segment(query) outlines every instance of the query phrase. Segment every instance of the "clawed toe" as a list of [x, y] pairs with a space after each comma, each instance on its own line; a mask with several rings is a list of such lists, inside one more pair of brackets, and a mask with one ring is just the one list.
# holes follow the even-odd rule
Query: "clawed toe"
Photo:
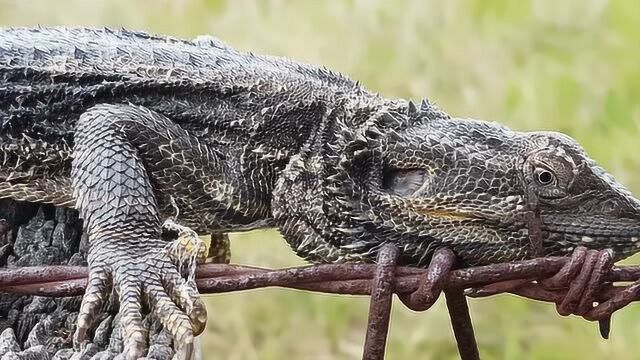
[[201, 334], [205, 327], [207, 318], [206, 309], [194, 285], [182, 278], [176, 269], [168, 264], [157, 264], [160, 274], [158, 278], [150, 279], [144, 283], [144, 290], [148, 297], [150, 307], [157, 318], [173, 337], [178, 357], [188, 359], [193, 352], [194, 336]]
[[142, 321], [143, 317], [142, 312], [142, 283], [135, 275], [121, 275], [116, 273], [115, 283], [119, 294], [121, 320], [123, 336], [125, 340], [125, 354], [128, 359], [136, 359], [143, 356], [146, 352], [147, 344], [147, 332], [143, 325]]
[[77, 326], [73, 339], [74, 347], [78, 350], [86, 340], [86, 336], [87, 332], [94, 322], [103, 305], [111, 287], [111, 280], [107, 272], [100, 269], [95, 269], [90, 272], [87, 286], [78, 315]]
[[205, 305], [199, 295], [194, 282], [188, 281], [181, 277], [177, 271], [169, 269], [163, 273], [161, 281], [161, 287], [166, 293], [173, 303], [179, 307], [188, 316], [193, 336], [197, 336], [203, 332], [207, 321], [207, 313]]
[[[172, 336], [174, 340], [174, 346], [179, 353], [178, 358], [190, 358], [193, 351], [193, 338], [204, 330], [207, 318], [206, 309], [194, 285], [189, 281], [185, 280], [167, 257], [159, 253], [151, 253], [140, 261], [122, 260], [108, 267], [93, 267], [90, 273], [87, 287], [78, 317], [77, 328], [74, 337], [74, 346], [79, 350], [86, 341], [87, 333], [113, 288], [118, 295], [120, 320], [122, 336], [124, 340], [123, 356], [129, 359], [136, 359], [146, 355], [148, 343], [148, 331], [143, 323], [144, 309], [149, 309]], [[132, 265], [142, 263], [149, 267], [150, 272]]]
[[174, 340], [180, 344], [188, 344], [193, 342], [193, 332], [190, 319], [173, 301], [167, 294], [163, 288], [156, 284], [151, 285], [147, 285], [147, 289], [150, 301], [152, 304], [154, 311], [165, 328], [167, 328], [174, 338]]

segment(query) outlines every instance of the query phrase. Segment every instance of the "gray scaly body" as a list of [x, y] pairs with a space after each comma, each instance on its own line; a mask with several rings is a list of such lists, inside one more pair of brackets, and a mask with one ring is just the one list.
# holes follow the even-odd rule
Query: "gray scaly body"
[[[129, 357], [142, 355], [146, 339], [140, 324], [141, 301], [144, 293], [164, 324], [180, 342], [189, 343], [204, 325], [206, 313], [193, 288], [185, 283], [159, 241], [162, 221], [170, 217], [202, 234], [277, 227], [298, 255], [315, 262], [373, 261], [382, 243], [393, 242], [401, 248], [403, 265], [426, 266], [435, 248], [450, 247], [464, 266], [532, 258], [527, 222], [533, 202], [540, 213], [544, 254], [568, 255], [579, 244], [597, 249], [611, 248], [619, 259], [640, 249], [640, 203], [588, 157], [577, 143], [565, 135], [548, 132], [516, 132], [494, 123], [452, 118], [424, 100], [419, 107], [406, 100], [386, 99], [331, 71], [283, 59], [239, 52], [210, 37], [189, 41], [125, 31], [50, 28], [0, 30], [0, 197], [78, 208], [91, 244], [88, 260], [92, 272], [79, 319], [76, 341], [80, 341], [112, 284], [119, 294]], [[175, 288], [189, 288], [187, 296]]]

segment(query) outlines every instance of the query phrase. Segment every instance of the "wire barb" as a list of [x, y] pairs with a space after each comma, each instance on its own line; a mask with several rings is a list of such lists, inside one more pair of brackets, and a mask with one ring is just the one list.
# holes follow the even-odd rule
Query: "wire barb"
[[[528, 260], [451, 270], [442, 282], [442, 289], [445, 293], [460, 353], [463, 359], [476, 359], [477, 348], [464, 295], [472, 297], [482, 297], [506, 292], [527, 298], [558, 304], [565, 298], [568, 288], [549, 289], [542, 286], [544, 280], [552, 278], [562, 270], [567, 272], [573, 258], [565, 257], [546, 257]], [[230, 292], [276, 286], [280, 287], [336, 294], [360, 295], [385, 294], [387, 290], [380, 291], [380, 281], [372, 282], [378, 270], [379, 264], [335, 264], [311, 265], [281, 269], [270, 269], [239, 265], [205, 263], [197, 266], [196, 281], [199, 292], [205, 294]], [[0, 270], [0, 293], [57, 297], [83, 295], [86, 286], [87, 268], [71, 266], [45, 266], [41, 267], [26, 267]], [[640, 299], [639, 283], [628, 286], [614, 285], [618, 282], [630, 282], [640, 280], [640, 266], [613, 266], [602, 278], [603, 284], [594, 298], [601, 304], [610, 299], [619, 300], [623, 304]], [[384, 281], [392, 292], [405, 297], [417, 291], [429, 269], [397, 266], [391, 271], [390, 280]], [[608, 335], [608, 323], [606, 319], [599, 322], [603, 335]], [[386, 330], [379, 331], [386, 326], [384, 320], [374, 330], [386, 337]], [[381, 305], [372, 297], [372, 309]], [[388, 310], [383, 306], [379, 314], [387, 314]], [[384, 344], [377, 345], [384, 353]], [[374, 337], [382, 339], [382, 335]], [[380, 298], [388, 299], [387, 295]]]

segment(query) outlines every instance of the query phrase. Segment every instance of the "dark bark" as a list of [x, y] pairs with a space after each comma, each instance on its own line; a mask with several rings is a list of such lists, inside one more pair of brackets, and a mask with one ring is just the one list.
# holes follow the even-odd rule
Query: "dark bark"
[[[78, 217], [77, 211], [70, 209], [56, 208], [52, 206], [18, 202], [10, 200], [0, 200], [0, 268], [27, 266], [56, 265], [86, 265], [86, 255], [88, 244], [86, 237], [82, 232], [82, 222]], [[81, 297], [50, 298], [14, 295], [0, 292], [0, 359], [68, 359], [74, 354], [72, 340]], [[112, 301], [109, 301], [90, 334], [91, 342], [82, 350], [81, 359], [98, 358], [113, 358], [122, 351], [122, 343], [117, 331], [112, 337], [113, 329], [118, 327], [118, 320]], [[154, 323], [150, 325], [151, 343], [149, 358], [169, 358], [173, 355], [170, 336]], [[147, 319], [148, 325], [152, 321]]]
[[[77, 212], [69, 209], [55, 208], [51, 206], [15, 202], [11, 200], [0, 200], [0, 218], [2, 222], [0, 238], [0, 267], [12, 267], [69, 264], [67, 265], [86, 265], [86, 255], [87, 243], [82, 234], [82, 222], [78, 218]], [[27, 355], [22, 349], [40, 353], [40, 357], [50, 357], [56, 354], [61, 357], [71, 356], [70, 348], [75, 319], [80, 302], [80, 297], [61, 298], [49, 298], [26, 296], [19, 296], [0, 292], [0, 356], [7, 357], [6, 351], [13, 350], [21, 358]]]

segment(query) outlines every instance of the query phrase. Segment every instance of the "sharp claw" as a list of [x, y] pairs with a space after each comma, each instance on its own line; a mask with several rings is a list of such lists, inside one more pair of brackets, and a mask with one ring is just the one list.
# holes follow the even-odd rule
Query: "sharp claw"
[[147, 345], [147, 333], [142, 325], [142, 316], [141, 312], [142, 304], [141, 287], [137, 278], [131, 277], [123, 277], [118, 283], [120, 290], [119, 296], [122, 330], [125, 341], [125, 351], [128, 359], [136, 359], [144, 356]]
[[75, 351], [80, 351], [83, 344], [86, 338], [86, 336], [87, 328], [83, 326], [79, 325], [78, 325], [74, 334], [73, 341], [73, 347]]
[[206, 307], [200, 298], [198, 298], [194, 307], [194, 309], [189, 315], [193, 328], [193, 335], [196, 336], [200, 335], [205, 329], [208, 316], [207, 315]]
[[179, 349], [178, 354], [178, 358], [181, 360], [191, 360], [193, 356], [194, 346], [193, 341], [192, 343], [186, 344]]
[[196, 289], [190, 285], [181, 277], [177, 273], [169, 272], [163, 277], [163, 285], [169, 295], [182, 310], [188, 315], [192, 325], [193, 335], [196, 336], [202, 333], [205, 328], [207, 320], [207, 313], [206, 308], [199, 295]]
[[182, 344], [193, 343], [193, 332], [192, 323], [190, 319], [173, 301], [165, 291], [161, 284], [152, 284], [147, 286], [148, 293], [150, 298], [151, 305], [155, 314], [163, 325], [172, 335], [177, 343]]
[[99, 270], [90, 272], [88, 284], [83, 297], [81, 307], [78, 315], [76, 332], [74, 333], [73, 344], [75, 349], [79, 350], [86, 339], [86, 335], [88, 330], [92, 325], [97, 314], [100, 310], [103, 304], [109, 287], [108, 282], [109, 278], [106, 272]]
[[125, 332], [127, 340], [125, 346], [125, 351], [127, 359], [131, 360], [135, 360], [140, 358], [144, 356], [146, 349], [147, 335], [143, 328], [139, 327], [134, 328], [131, 326], [125, 326], [123, 329]]

